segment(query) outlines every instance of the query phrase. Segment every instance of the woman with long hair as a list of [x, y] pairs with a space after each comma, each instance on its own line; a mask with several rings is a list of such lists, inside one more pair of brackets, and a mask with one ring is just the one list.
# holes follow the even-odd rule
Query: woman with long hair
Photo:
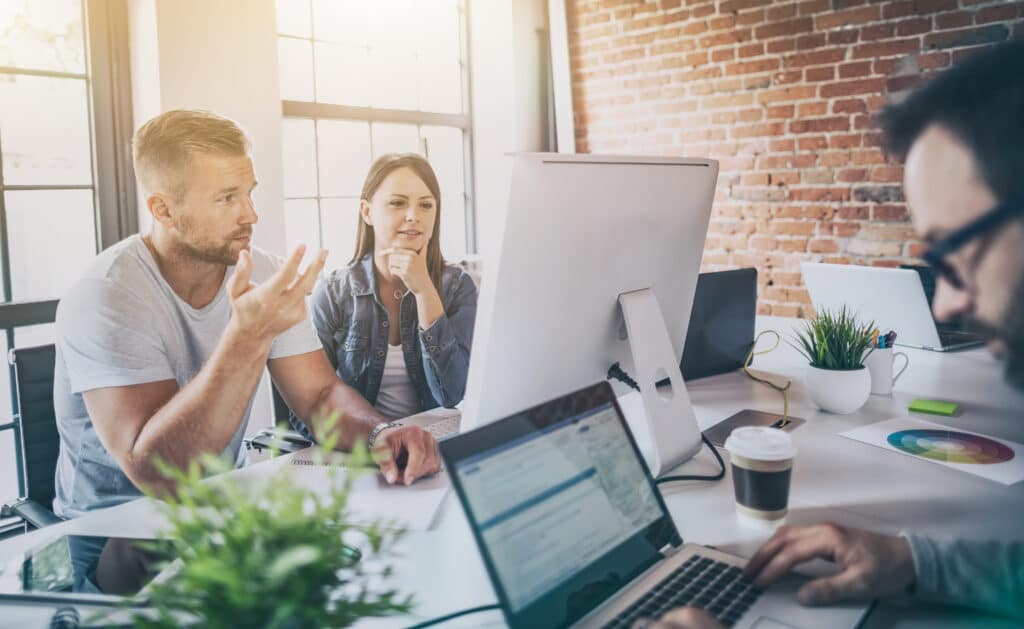
[[452, 407], [462, 400], [465, 389], [478, 292], [472, 279], [461, 267], [446, 263], [440, 251], [441, 195], [435, 172], [423, 157], [409, 153], [385, 155], [373, 162], [361, 192], [356, 252], [347, 266], [333, 271], [317, 286], [312, 298], [313, 321], [323, 346], [340, 379], [356, 389], [385, 416], [395, 419], [439, 406]]

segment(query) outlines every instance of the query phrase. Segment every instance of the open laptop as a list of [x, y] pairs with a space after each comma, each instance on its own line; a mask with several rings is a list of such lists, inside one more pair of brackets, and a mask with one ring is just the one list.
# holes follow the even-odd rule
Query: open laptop
[[815, 310], [836, 310], [844, 305], [867, 321], [873, 320], [882, 334], [893, 329], [897, 334], [897, 345], [940, 351], [960, 350], [984, 344], [984, 337], [954, 327], [937, 324], [932, 314], [930, 302], [921, 275], [917, 270], [814, 263], [801, 263], [801, 270]]
[[793, 575], [762, 593], [740, 575], [745, 559], [703, 546], [684, 544], [641, 456], [608, 383], [602, 382], [440, 443], [441, 455], [468, 519], [508, 624], [512, 627], [630, 627], [637, 619], [658, 617], [673, 608], [685, 605], [703, 607], [729, 626], [744, 628], [783, 627], [791, 628], [855, 627], [867, 610], [866, 604], [807, 609], [796, 602], [795, 592], [805, 579]]

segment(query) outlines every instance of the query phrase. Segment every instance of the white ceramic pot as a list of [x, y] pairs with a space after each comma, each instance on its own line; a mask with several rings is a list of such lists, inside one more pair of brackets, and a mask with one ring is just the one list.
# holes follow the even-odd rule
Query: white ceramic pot
[[838, 414], [848, 414], [854, 412], [863, 406], [868, 399], [871, 392], [871, 377], [867, 368], [852, 370], [827, 370], [808, 366], [805, 381], [808, 392], [813, 402], [823, 410]]

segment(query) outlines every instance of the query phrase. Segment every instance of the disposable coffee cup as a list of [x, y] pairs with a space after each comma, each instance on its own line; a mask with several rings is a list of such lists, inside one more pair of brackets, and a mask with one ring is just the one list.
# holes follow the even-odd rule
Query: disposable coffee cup
[[742, 518], [766, 525], [776, 525], [781, 523], [787, 515], [789, 492], [793, 462], [797, 452], [788, 433], [776, 428], [764, 427], [741, 427], [732, 431], [724, 446], [730, 455], [731, 469], [734, 486], [737, 512]]

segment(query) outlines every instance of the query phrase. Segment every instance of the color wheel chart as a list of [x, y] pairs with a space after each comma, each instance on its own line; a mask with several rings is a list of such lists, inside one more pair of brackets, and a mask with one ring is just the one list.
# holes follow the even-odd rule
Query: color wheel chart
[[[1024, 444], [957, 429], [941, 424], [908, 417], [897, 417], [838, 433], [844, 437], [880, 448], [915, 462], [913, 465], [939, 465], [1009, 486], [1024, 480]], [[909, 473], [913, 473], [910, 468], [906, 468]]]
[[1014, 458], [1014, 451], [1002, 443], [982, 436], [956, 431], [928, 429], [913, 429], [890, 433], [886, 439], [890, 445], [904, 452], [925, 458], [952, 463], [985, 465], [1007, 462]]

